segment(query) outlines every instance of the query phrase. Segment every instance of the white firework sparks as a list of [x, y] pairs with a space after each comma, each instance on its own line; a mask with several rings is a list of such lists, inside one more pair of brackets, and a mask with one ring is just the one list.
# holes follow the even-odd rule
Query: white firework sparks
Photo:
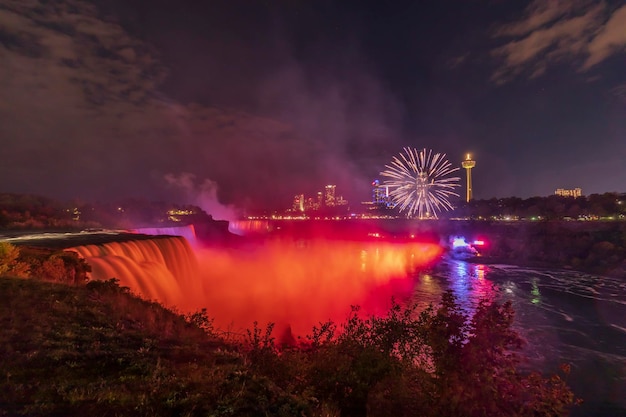
[[393, 159], [390, 165], [384, 165], [387, 169], [379, 174], [391, 178], [383, 182], [390, 188], [390, 196], [401, 212], [407, 209], [407, 217], [413, 217], [416, 213], [419, 218], [437, 217], [437, 213], [443, 210], [450, 210], [454, 208], [449, 200], [451, 196], [460, 196], [452, 190], [460, 186], [458, 177], [450, 177], [449, 175], [458, 170], [446, 159], [445, 154], [437, 153], [433, 154], [432, 150], [419, 150], [405, 147], [403, 153]]

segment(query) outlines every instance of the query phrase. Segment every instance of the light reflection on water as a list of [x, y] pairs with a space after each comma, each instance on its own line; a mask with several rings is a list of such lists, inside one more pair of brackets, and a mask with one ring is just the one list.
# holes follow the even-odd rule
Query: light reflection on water
[[505, 265], [482, 265], [453, 260], [444, 260], [426, 274], [416, 275], [413, 301], [419, 304], [438, 303], [444, 291], [451, 290], [465, 311], [471, 314], [482, 298], [502, 302], [510, 300], [515, 311], [515, 327], [527, 342], [524, 353], [529, 359], [527, 367], [552, 373], [560, 363], [572, 364], [571, 385], [577, 395], [586, 401], [584, 406], [574, 411], [573, 415], [615, 415], [610, 412], [605, 413], [598, 409], [598, 403], [608, 402], [622, 408], [619, 412], [626, 413], [626, 283], [617, 279], [596, 276], [567, 270], [553, 270], [535, 269]]
[[464, 310], [469, 314], [473, 313], [481, 299], [495, 300], [497, 291], [494, 283], [488, 279], [488, 267], [481, 264], [472, 264], [461, 261], [445, 261], [428, 274], [422, 274], [417, 277], [413, 301], [419, 305], [435, 304], [440, 301], [442, 293], [447, 290], [451, 290]]

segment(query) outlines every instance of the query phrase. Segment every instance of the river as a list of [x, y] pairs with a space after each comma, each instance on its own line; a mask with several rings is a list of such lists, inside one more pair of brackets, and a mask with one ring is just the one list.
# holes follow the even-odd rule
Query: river
[[420, 273], [415, 277], [414, 302], [422, 303], [437, 302], [444, 291], [451, 289], [465, 309], [471, 311], [482, 297], [502, 302], [511, 301], [516, 313], [515, 327], [527, 342], [524, 353], [528, 360], [527, 367], [548, 372], [556, 371], [561, 363], [571, 364], [571, 373], [567, 380], [578, 398], [583, 399], [583, 404], [573, 410], [572, 416], [626, 416], [626, 281], [565, 270], [536, 269], [506, 265], [483, 265], [448, 259], [444, 259], [428, 273]]

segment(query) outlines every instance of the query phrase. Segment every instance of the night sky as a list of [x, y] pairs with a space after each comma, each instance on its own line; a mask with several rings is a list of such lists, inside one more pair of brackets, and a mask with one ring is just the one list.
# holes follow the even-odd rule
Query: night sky
[[468, 151], [478, 161], [473, 173], [475, 198], [548, 196], [557, 188], [582, 187], [583, 193], [626, 192], [626, 1], [511, 1], [497, 0], [367, 1], [233, 0], [207, 1], [123, 0], [76, 1], [0, 0], [0, 192], [33, 193], [63, 199], [103, 200], [129, 197], [199, 204], [212, 212], [211, 199], [231, 208], [288, 208], [295, 193], [312, 194], [330, 182], [353, 203], [369, 199], [371, 182], [404, 146], [434, 149], [458, 166]]

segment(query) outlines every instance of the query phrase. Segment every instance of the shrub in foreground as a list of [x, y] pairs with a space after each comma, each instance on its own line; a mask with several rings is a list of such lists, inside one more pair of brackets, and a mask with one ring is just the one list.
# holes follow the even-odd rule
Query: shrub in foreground
[[0, 415], [78, 416], [321, 416], [564, 416], [575, 402], [571, 392], [559, 375], [545, 377], [537, 373], [518, 372], [520, 339], [512, 328], [513, 312], [510, 303], [481, 303], [472, 316], [463, 311], [451, 293], [444, 294], [440, 303], [422, 310], [414, 306], [393, 305], [385, 317], [364, 317], [356, 306], [344, 324], [320, 323], [308, 337], [282, 345], [275, 341], [272, 324], [263, 330], [256, 325], [241, 342], [228, 342], [219, 336], [205, 310], [181, 316], [155, 303], [136, 298], [114, 280], [92, 282], [85, 286], [75, 286], [0, 278], [0, 321], [4, 327], [0, 341], [4, 349], [0, 362]]
[[[567, 415], [575, 402], [572, 392], [559, 374], [545, 377], [538, 373], [523, 373], [517, 370], [522, 358], [518, 352], [523, 342], [512, 326], [514, 313], [510, 303], [481, 302], [472, 316], [463, 311], [451, 292], [446, 292], [438, 306], [431, 306], [422, 311], [415, 306], [403, 307], [394, 303], [387, 316], [362, 318], [356, 307], [346, 322], [338, 328], [334, 323], [325, 323], [313, 329], [313, 333], [296, 347], [270, 350], [271, 343], [252, 343], [251, 366], [257, 371], [273, 379], [288, 391], [310, 396], [336, 410], [340, 416], [560, 416]], [[565, 366], [562, 373], [568, 374]]]

